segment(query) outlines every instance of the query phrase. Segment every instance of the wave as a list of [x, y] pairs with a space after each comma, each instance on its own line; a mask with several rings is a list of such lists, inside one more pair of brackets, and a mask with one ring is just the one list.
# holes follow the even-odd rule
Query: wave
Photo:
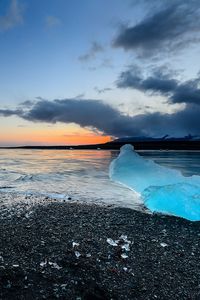
[[0, 186], [0, 190], [11, 189], [15, 188], [15, 186]]
[[32, 175], [22, 175], [15, 180], [16, 181], [30, 181], [34, 179], [34, 176]]

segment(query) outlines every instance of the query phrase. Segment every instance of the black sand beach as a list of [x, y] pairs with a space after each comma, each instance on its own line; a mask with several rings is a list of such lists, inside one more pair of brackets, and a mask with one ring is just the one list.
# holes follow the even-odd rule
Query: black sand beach
[[[5, 213], [6, 209], [1, 207], [0, 216], [0, 299], [74, 299], [78, 300], [83, 299], [91, 300], [102, 299], [200, 299], [200, 226], [199, 222], [194, 223], [178, 218], [166, 216], [144, 214], [140, 212], [124, 208], [105, 207], [73, 203], [64, 203], [52, 202], [44, 205], [37, 205], [28, 212], [23, 206], [20, 213]], [[116, 242], [117, 246], [112, 246], [112, 241], [107, 238], [120, 241]]]

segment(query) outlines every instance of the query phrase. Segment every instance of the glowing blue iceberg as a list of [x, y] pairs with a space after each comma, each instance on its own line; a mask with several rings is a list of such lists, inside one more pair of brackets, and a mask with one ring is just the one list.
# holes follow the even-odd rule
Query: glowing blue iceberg
[[145, 159], [136, 153], [132, 145], [124, 145], [121, 149], [119, 156], [114, 160], [112, 162], [110, 166], [110, 175], [111, 179], [121, 183], [141, 194], [144, 203], [150, 210], [178, 216], [194, 221], [200, 220], [200, 176], [184, 177], [179, 171], [170, 169], [159, 165], [153, 161]]

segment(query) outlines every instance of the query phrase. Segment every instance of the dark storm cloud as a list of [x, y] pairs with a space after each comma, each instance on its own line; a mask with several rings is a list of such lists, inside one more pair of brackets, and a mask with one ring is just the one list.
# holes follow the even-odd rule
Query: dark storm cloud
[[78, 124], [82, 127], [89, 127], [93, 129], [115, 137], [134, 136], [159, 136], [167, 134], [176, 135], [199, 134], [200, 130], [200, 124], [199, 120], [200, 110], [200, 106], [191, 103], [187, 104], [183, 110], [172, 114], [162, 114], [158, 112], [152, 113], [146, 113], [134, 116], [125, 115], [118, 110], [99, 100], [88, 100], [68, 99], [51, 101], [45, 100], [40, 100], [32, 107], [23, 111], [18, 109], [14, 110], [0, 110], [0, 115], [6, 117], [14, 115], [26, 120], [34, 122], [43, 122], [53, 124], [59, 122], [66, 123], [74, 123]]
[[189, 1], [172, 1], [173, 3], [170, 7], [168, 2], [163, 1], [163, 7], [149, 16], [149, 15], [140, 22], [132, 26], [123, 26], [123, 27], [114, 41], [114, 46], [123, 48], [126, 50], [136, 50], [139, 56], [146, 56], [158, 54], [158, 52], [162, 50], [162, 52], [171, 51], [184, 48], [190, 43], [195, 43], [199, 41], [200, 25], [200, 2], [196, 0]]
[[0, 116], [7, 117], [16, 115], [17, 116], [21, 117], [23, 115], [23, 111], [20, 109], [13, 110], [9, 109], [0, 109]]
[[200, 131], [200, 124], [199, 120], [200, 110], [200, 106], [192, 104], [187, 104], [183, 110], [176, 112], [172, 114], [165, 114], [157, 112], [153, 113], [149, 113], [138, 115], [134, 117], [134, 122], [137, 126], [138, 129], [141, 129], [140, 133], [151, 136], [159, 136], [163, 135], [168, 134], [172, 136], [184, 136], [190, 134], [199, 135]]
[[198, 77], [192, 80], [184, 82], [180, 82], [176, 79], [172, 78], [168, 75], [164, 74], [160, 71], [155, 72], [151, 75], [145, 78], [143, 76], [137, 69], [132, 68], [128, 70], [121, 73], [117, 82], [117, 86], [120, 88], [130, 88], [139, 90], [145, 92], [149, 92], [155, 94], [159, 94], [168, 97], [169, 102], [174, 103], [192, 103], [200, 105], [200, 90], [199, 88], [200, 78]]
[[83, 62], [85, 62], [95, 58], [97, 53], [102, 52], [104, 51], [103, 47], [98, 43], [97, 42], [93, 42], [90, 48], [87, 53], [83, 54], [84, 55], [79, 56], [79, 60]]
[[131, 117], [123, 115], [117, 110], [101, 101], [93, 100], [63, 99], [65, 100], [57, 100], [51, 101], [43, 100], [39, 101], [36, 105], [23, 115], [23, 118], [30, 121], [37, 122], [58, 123], [56, 122], [69, 123], [74, 123], [78, 124], [83, 127], [93, 127], [107, 134], [117, 136], [121, 136], [132, 133], [135, 134], [134, 125], [131, 121]]
[[135, 74], [135, 70], [128, 70], [126, 71], [121, 73], [117, 82], [117, 86], [120, 88], [131, 88], [140, 90], [146, 92], [146, 91], [159, 92], [164, 94], [167, 93], [171, 92], [175, 89], [177, 85], [177, 81], [173, 79], [171, 79], [166, 76], [161, 75], [159, 76], [154, 75], [144, 79], [141, 74]]
[[27, 100], [25, 101], [20, 103], [20, 107], [21, 106], [25, 108], [29, 108], [33, 106], [36, 102], [36, 101]]

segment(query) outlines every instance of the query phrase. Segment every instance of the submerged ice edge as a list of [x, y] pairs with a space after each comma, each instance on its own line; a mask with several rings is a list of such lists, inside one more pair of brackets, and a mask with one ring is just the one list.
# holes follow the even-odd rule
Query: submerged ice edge
[[128, 144], [121, 147], [119, 156], [111, 162], [109, 172], [110, 178], [114, 181], [118, 182], [130, 188], [135, 192], [139, 193], [145, 206], [153, 212], [158, 212], [178, 216], [193, 221], [200, 221], [200, 176], [196, 175], [189, 177], [183, 176], [180, 171], [161, 166], [153, 161], [145, 159], [135, 152], [133, 146]]

